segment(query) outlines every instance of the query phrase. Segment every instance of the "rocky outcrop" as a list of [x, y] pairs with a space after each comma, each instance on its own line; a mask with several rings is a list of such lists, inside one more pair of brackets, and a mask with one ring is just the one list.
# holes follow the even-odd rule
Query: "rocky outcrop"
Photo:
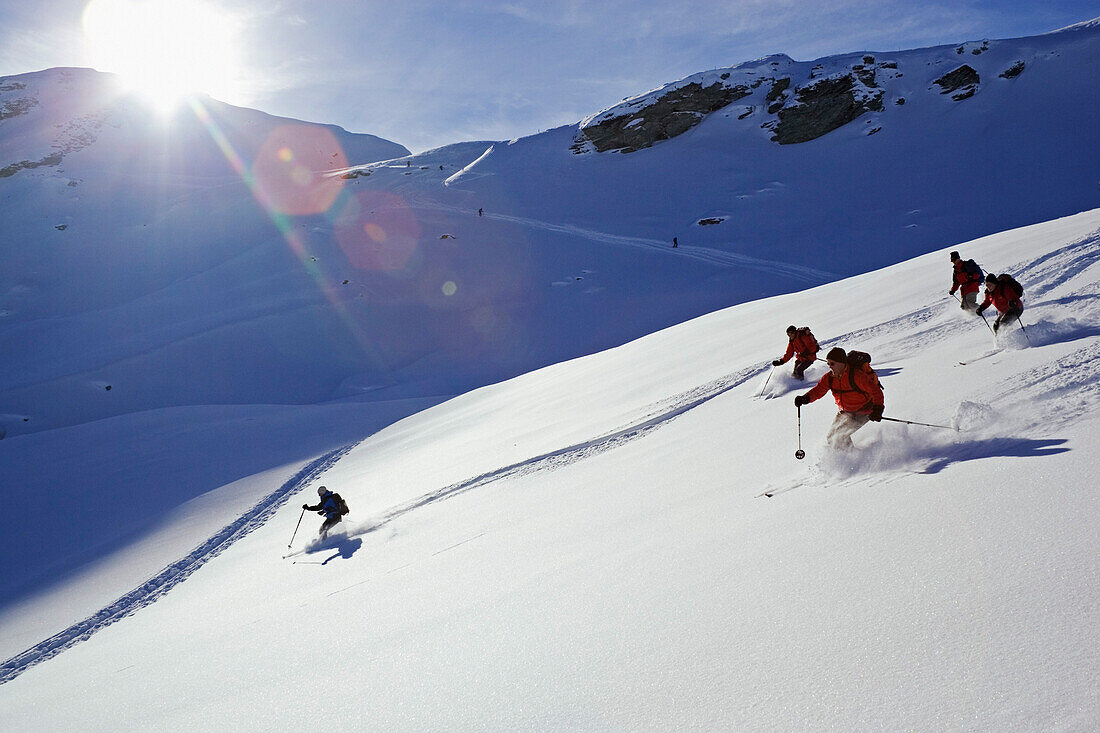
[[37, 104], [37, 100], [27, 97], [13, 100], [5, 101], [0, 105], [0, 121], [9, 118], [24, 114]]
[[[30, 169], [47, 166], [59, 166], [65, 156], [91, 146], [96, 140], [99, 131], [111, 111], [106, 108], [96, 113], [83, 115], [54, 126], [56, 132], [51, 146], [55, 151], [37, 160], [26, 159], [0, 167], [0, 178], [11, 177], [21, 170]], [[37, 105], [37, 100], [31, 99], [31, 106]], [[71, 181], [69, 185], [75, 185]]]
[[[19, 97], [0, 100], [0, 121], [13, 117], [24, 114], [38, 104], [37, 99], [30, 96]], [[0, 92], [18, 92], [26, 89], [26, 84], [6, 78], [0, 78]]]
[[766, 101], [770, 103], [778, 100], [789, 87], [790, 87], [791, 81], [790, 77], [785, 77], [774, 82], [772, 87], [766, 96]]
[[678, 136], [700, 123], [705, 116], [749, 95], [751, 89], [742, 85], [729, 87], [717, 82], [705, 87], [696, 81], [668, 92], [644, 107], [627, 114], [606, 119], [583, 128], [573, 149], [577, 153], [589, 142], [598, 152], [617, 150], [626, 153], [649, 147], [656, 142]]
[[61, 153], [53, 153], [37, 161], [33, 161], [25, 160], [5, 166], [0, 169], [0, 178], [11, 177], [20, 170], [27, 169], [31, 169], [44, 166], [56, 166], [60, 164], [63, 157]]
[[858, 64], [851, 67], [861, 82], [866, 86], [872, 88], [877, 87], [876, 76], [876, 70], [874, 66], [867, 64]]
[[769, 114], [775, 114], [778, 110], [782, 108], [786, 101], [785, 91], [790, 87], [791, 81], [790, 77], [785, 77], [774, 82], [765, 99], [768, 104], [767, 110]]
[[811, 85], [800, 88], [795, 93], [797, 104], [777, 110], [779, 122], [775, 127], [772, 139], [780, 144], [795, 144], [815, 139], [850, 122], [870, 110], [882, 110], [881, 94], [866, 96], [862, 94], [857, 96], [856, 79], [850, 73], [839, 76], [823, 79]]
[[1007, 79], [1013, 79], [1019, 76], [1025, 70], [1025, 62], [1021, 60], [1015, 63], [999, 75], [999, 77]]
[[964, 64], [939, 78], [933, 82], [942, 88], [941, 94], [953, 93], [952, 99], [959, 101], [970, 97], [976, 92], [980, 81], [979, 73], [971, 67]]
[[980, 55], [989, 49], [990, 45], [988, 40], [984, 40], [980, 42], [971, 42], [958, 46], [955, 50], [957, 54], [963, 54], [969, 47], [971, 55]]

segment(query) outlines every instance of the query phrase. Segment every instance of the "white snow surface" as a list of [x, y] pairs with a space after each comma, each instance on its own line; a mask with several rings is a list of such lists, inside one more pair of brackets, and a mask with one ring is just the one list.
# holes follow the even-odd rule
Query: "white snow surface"
[[[1004, 333], [1001, 353], [963, 367], [957, 361], [986, 353], [992, 338], [978, 319], [964, 316], [946, 294], [947, 250], [816, 289], [728, 308], [622, 346], [465, 394], [377, 432], [299, 487], [291, 500], [152, 604], [136, 600], [123, 618], [0, 686], [0, 724], [5, 730], [362, 727], [393, 730], [492, 729], [812, 730], [847, 729], [1089, 730], [1100, 720], [1095, 674], [1099, 667], [1097, 441], [1100, 214], [1099, 210], [959, 245], [966, 255], [1015, 273], [1027, 284], [1026, 330]], [[832, 457], [821, 441], [834, 410], [827, 399], [802, 408], [803, 463], [793, 459], [797, 428], [791, 397], [804, 388], [780, 370], [761, 388], [791, 314], [809, 314], [822, 343], [870, 351], [887, 390], [887, 417], [958, 426], [960, 431], [884, 422], [857, 432], [855, 454]], [[279, 556], [319, 482], [339, 491], [353, 508], [342, 534], [323, 543], [308, 542], [319, 521], [307, 515], [290, 558]], [[198, 509], [236, 510], [232, 485]], [[36, 618], [16, 611], [4, 620], [16, 635]], [[276, 476], [257, 474], [248, 480], [276, 487]], [[112, 563], [139, 562], [128, 552]]]
[[[0, 170], [0, 262], [0, 496], [10, 512], [0, 539], [0, 731], [368, 728], [383, 730], [1095, 730], [1100, 724], [1100, 590], [1095, 407], [1100, 399], [1100, 201], [1097, 197], [1100, 29], [1088, 22], [1056, 34], [875, 56], [899, 64], [872, 136], [864, 117], [811, 143], [777, 147], [755, 117], [718, 111], [688, 133], [628, 155], [570, 152], [579, 125], [509, 142], [469, 141], [408, 158], [398, 144], [204, 101], [158, 126], [136, 100], [111, 96], [109, 78], [81, 69], [0, 78]], [[823, 345], [868, 350], [886, 389], [887, 417], [946, 428], [887, 421], [860, 429], [852, 455], [834, 455], [822, 442], [835, 411], [828, 397], [796, 412], [791, 401], [824, 373], [817, 363], [804, 384], [771, 367], [790, 324], [810, 325]], [[1024, 325], [998, 337], [951, 299], [948, 252], [957, 249], [992, 272], [1010, 272], [1025, 285]], [[343, 494], [353, 511], [333, 538], [314, 541], [320, 518], [301, 510], [322, 483]], [[979, 92], [960, 103], [941, 95], [931, 81], [964, 61], [982, 73]], [[803, 63], [779, 55], [729, 68], [741, 74], [777, 63], [795, 74], [832, 73], [863, 54]], [[263, 156], [335, 197], [316, 208], [313, 188], [287, 198]], [[1016, 80], [996, 77], [1017, 59], [1028, 63]]]

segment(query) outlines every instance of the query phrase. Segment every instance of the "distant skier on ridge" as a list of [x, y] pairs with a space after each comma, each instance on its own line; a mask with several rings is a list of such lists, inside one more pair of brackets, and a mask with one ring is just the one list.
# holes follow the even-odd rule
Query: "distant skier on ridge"
[[986, 278], [985, 298], [981, 306], [977, 308], [976, 313], [980, 316], [992, 303], [1000, 313], [992, 326], [995, 333], [1000, 326], [1019, 319], [1024, 309], [1022, 301], [1023, 289], [1016, 280], [1006, 273], [999, 276], [990, 273]]
[[311, 506], [303, 503], [303, 509], [309, 511], [315, 511], [325, 516], [326, 520], [320, 527], [319, 534], [321, 539], [325, 539], [329, 531], [342, 520], [343, 516], [349, 513], [348, 506], [339, 494], [328, 490], [326, 486], [320, 486], [317, 490], [319, 497], [318, 504]]
[[817, 359], [817, 354], [820, 348], [815, 337], [807, 326], [797, 328], [793, 325], [789, 325], [786, 330], [789, 341], [786, 351], [782, 357], [773, 360], [772, 365], [776, 368], [795, 356], [795, 363], [792, 374], [796, 379], [802, 380], [806, 369]]
[[869, 421], [879, 422], [882, 418], [884, 409], [884, 395], [876, 373], [869, 365], [870, 358], [867, 354], [857, 351], [847, 352], [837, 346], [829, 351], [826, 358], [829, 370], [811, 390], [794, 398], [796, 408], [815, 401], [831, 390], [839, 410], [826, 436], [827, 443], [835, 449], [844, 450], [855, 448], [850, 436]]
[[949, 291], [950, 296], [955, 294], [956, 290], [960, 290], [960, 308], [973, 312], [977, 310], [977, 294], [981, 286], [983, 277], [981, 269], [973, 259], [963, 261], [958, 251], [951, 251], [950, 256], [953, 268], [952, 286]]

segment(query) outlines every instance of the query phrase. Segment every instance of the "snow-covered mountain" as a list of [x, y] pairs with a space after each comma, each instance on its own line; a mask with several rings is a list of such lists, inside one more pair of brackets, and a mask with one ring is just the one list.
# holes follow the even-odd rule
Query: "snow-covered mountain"
[[[0, 256], [0, 309], [6, 354], [0, 396], [3, 428], [12, 435], [153, 408], [202, 404], [310, 404], [353, 396], [373, 401], [456, 393], [568, 358], [594, 352], [724, 306], [852, 275], [966, 239], [1086, 210], [1099, 204], [1100, 136], [1100, 29], [1088, 25], [1042, 36], [892, 53], [862, 52], [802, 63], [775, 57], [696, 75], [569, 126], [508, 143], [463, 143], [400, 160], [364, 165], [407, 152], [376, 138], [280, 119], [203, 100], [166, 121], [110, 90], [111, 77], [84, 70], [53, 70], [1, 82], [0, 165], [5, 218]], [[595, 152], [596, 129], [618, 119], [630, 130], [671, 129], [684, 116], [699, 124], [635, 152]], [[853, 117], [848, 123], [807, 142], [782, 144], [771, 139], [793, 125]], [[736, 91], [737, 100], [708, 114], [667, 109], [694, 109], [690, 89]]]
[[[1043, 36], [892, 53], [862, 52], [802, 63], [778, 56], [690, 77], [565, 127], [511, 142], [466, 142], [413, 156], [395, 143], [200, 100], [164, 120], [115, 90], [111, 77], [75, 68], [0, 79], [0, 430], [0, 484], [6, 506], [26, 508], [0, 535], [0, 727], [7, 729], [213, 726], [254, 729], [352, 721], [384, 728], [1093, 728], [1097, 617], [1094, 430], [1098, 219], [1100, 29], [1094, 23]], [[818, 402], [795, 423], [790, 398], [800, 386], [763, 366], [782, 350], [787, 323], [808, 323], [825, 343], [870, 350], [887, 388], [887, 415], [961, 430], [883, 423], [860, 431], [856, 456], [828, 456], [820, 442], [833, 410]], [[991, 356], [989, 332], [948, 299], [950, 248], [1024, 281], [1027, 332], [1008, 333]], [[353, 505], [347, 535], [328, 545], [305, 544], [319, 522], [306, 515], [291, 558], [279, 558], [317, 484], [336, 487]], [[331, 690], [338, 692], [324, 709], [302, 703]], [[799, 427], [807, 462], [792, 459]]]

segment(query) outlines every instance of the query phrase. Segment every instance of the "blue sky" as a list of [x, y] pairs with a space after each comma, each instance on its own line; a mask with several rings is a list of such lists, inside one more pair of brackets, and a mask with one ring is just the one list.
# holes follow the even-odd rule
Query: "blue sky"
[[[368, 132], [399, 142], [416, 151], [464, 140], [509, 139], [578, 120], [633, 95], [693, 73], [781, 52], [800, 60], [853, 51], [887, 51], [980, 39], [1033, 35], [1100, 16], [1100, 0], [918, 2], [894, 0], [607, 0], [599, 3], [574, 0], [511, 1], [419, 0], [223, 0], [211, 3], [233, 28], [233, 39], [235, 91], [219, 95], [225, 101], [299, 119], [336, 124], [355, 132]], [[0, 0], [0, 74], [10, 75], [57, 66], [95, 66], [87, 53], [81, 19], [88, 0]]]

